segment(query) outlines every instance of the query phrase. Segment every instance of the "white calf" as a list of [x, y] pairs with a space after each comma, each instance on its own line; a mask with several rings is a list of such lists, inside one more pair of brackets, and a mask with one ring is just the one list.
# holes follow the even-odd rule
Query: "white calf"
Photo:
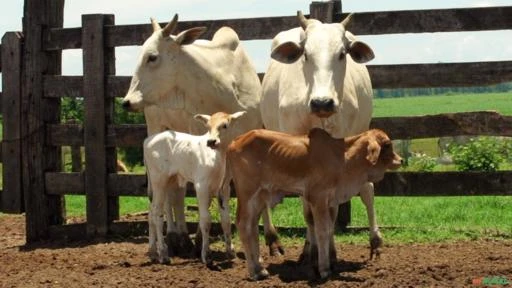
[[148, 215], [149, 229], [149, 257], [154, 261], [169, 263], [168, 251], [163, 235], [163, 208], [165, 203], [171, 195], [167, 195], [169, 185], [177, 184], [181, 187], [185, 187], [187, 181], [194, 183], [198, 201], [200, 219], [199, 223], [202, 237], [201, 261], [206, 264], [209, 250], [209, 233], [211, 221], [209, 210], [212, 196], [218, 196], [221, 210], [221, 221], [226, 243], [226, 252], [232, 257], [233, 251], [231, 240], [231, 223], [229, 215], [229, 185], [221, 187], [225, 172], [226, 150], [228, 145], [236, 135], [232, 126], [236, 126], [236, 120], [247, 112], [243, 111], [230, 114], [219, 112], [211, 116], [199, 114], [193, 117], [204, 123], [208, 130], [206, 134], [199, 136], [172, 131], [166, 131], [151, 136], [146, 139], [143, 146], [145, 163], [149, 180], [148, 185], [148, 191], [152, 191], [152, 199]]

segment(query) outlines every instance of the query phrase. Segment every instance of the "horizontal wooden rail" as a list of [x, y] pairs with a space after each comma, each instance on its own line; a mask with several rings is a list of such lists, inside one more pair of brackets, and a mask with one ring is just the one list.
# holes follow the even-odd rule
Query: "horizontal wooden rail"
[[[382, 181], [376, 184], [376, 196], [490, 196], [507, 195], [512, 196], [512, 171], [501, 171], [497, 172], [388, 172]], [[108, 184], [109, 196], [146, 196], [147, 182], [145, 174], [108, 174]], [[62, 195], [69, 194], [84, 195], [84, 178], [83, 173], [69, 173], [47, 172], [45, 176], [47, 193], [51, 195]], [[186, 196], [195, 196], [195, 192], [188, 190]]]
[[[391, 34], [414, 33], [445, 32], [479, 31], [488, 30], [503, 30], [512, 28], [512, 6], [505, 6], [501, 7], [460, 8], [450, 9], [412, 10], [373, 12], [361, 12], [356, 14], [348, 29], [356, 35], [370, 35]], [[334, 22], [340, 21], [346, 17], [345, 13], [335, 15]]]
[[428, 64], [412, 64], [390, 65], [367, 65], [372, 81], [373, 89], [390, 88], [414, 88], [437, 87], [483, 86], [512, 81], [512, 61], [493, 61], [489, 62], [444, 63]]
[[[454, 113], [420, 116], [398, 117], [381, 117], [372, 119], [371, 128], [378, 128], [386, 131], [392, 139], [413, 139], [438, 137], [460, 135], [476, 135], [505, 136], [512, 137], [512, 116], [502, 116], [501, 114], [491, 111], [482, 111], [478, 112], [472, 112]], [[145, 124], [123, 124], [121, 125], [110, 125], [107, 131], [107, 145], [110, 147], [141, 147], [143, 141], [147, 135]], [[57, 146], [83, 146], [83, 129], [81, 125], [75, 124], [53, 124], [48, 126], [47, 142], [52, 145]]]
[[[426, 64], [382, 65], [368, 65], [368, 66], [374, 89], [387, 88], [408, 88], [443, 87], [482, 86], [512, 81], [512, 61], [494, 61], [489, 62], [448, 63]], [[75, 98], [83, 96], [83, 76], [65, 76], [49, 75], [44, 77], [44, 96], [50, 98], [71, 97]], [[106, 93], [107, 97], [123, 97], [128, 90], [132, 76], [114, 76], [112, 75], [107, 77], [106, 83], [107, 87]]]
[[[468, 8], [403, 11], [368, 12], [357, 13], [349, 29], [357, 35], [370, 35], [406, 33], [447, 32], [494, 30], [511, 29], [512, 25], [512, 5], [502, 7]], [[192, 21], [179, 22], [177, 32], [191, 27], [204, 26], [209, 28], [203, 37], [209, 40], [215, 31], [222, 26], [232, 27], [238, 33], [240, 40], [272, 39], [278, 32], [298, 26], [297, 18], [293, 15], [296, 11], [289, 11], [293, 16], [264, 17], [239, 19]], [[106, 26], [106, 46], [111, 47], [141, 45], [152, 33], [151, 24], [147, 24]], [[67, 28], [63, 29], [51, 29], [45, 34], [44, 50], [75, 49], [81, 48], [81, 28]], [[343, 13], [334, 16], [335, 21], [341, 21], [348, 13]]]

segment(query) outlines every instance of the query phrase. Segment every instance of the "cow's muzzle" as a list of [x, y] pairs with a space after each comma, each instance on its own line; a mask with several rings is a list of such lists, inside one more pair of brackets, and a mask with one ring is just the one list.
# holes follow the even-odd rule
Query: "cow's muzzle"
[[333, 99], [331, 98], [327, 98], [323, 99], [312, 99], [310, 102], [310, 106], [311, 112], [321, 118], [325, 118], [330, 116], [335, 113], [335, 104]]
[[208, 139], [206, 144], [209, 148], [214, 149], [216, 149], [218, 144], [217, 140], [215, 139]]

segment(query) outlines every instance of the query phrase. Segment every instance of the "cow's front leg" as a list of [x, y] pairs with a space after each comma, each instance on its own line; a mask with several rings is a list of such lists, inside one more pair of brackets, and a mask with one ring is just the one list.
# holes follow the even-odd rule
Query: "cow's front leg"
[[178, 244], [179, 242], [179, 236], [176, 219], [175, 218], [174, 207], [177, 200], [177, 196], [178, 188], [177, 183], [175, 178], [169, 180], [169, 182], [163, 188], [166, 198], [165, 203], [163, 207], [166, 221], [166, 241], [168, 248], [169, 256], [174, 256], [178, 254], [181, 250]]
[[324, 279], [328, 277], [332, 274], [329, 256], [330, 256], [330, 242], [332, 237], [333, 231], [333, 227], [329, 209], [326, 205], [317, 205], [314, 207], [312, 207], [312, 212], [313, 216], [316, 242], [317, 242], [318, 256], [318, 271], [321, 279]]
[[186, 191], [188, 186], [184, 187], [177, 187], [175, 194], [175, 198], [173, 202], [173, 206], [174, 216], [176, 221], [177, 239], [177, 247], [180, 256], [190, 256], [194, 254], [194, 245], [192, 241], [189, 236], [188, 229], [186, 224], [185, 213], [185, 201]]
[[211, 198], [208, 190], [205, 184], [201, 185], [196, 183], [195, 186], [197, 198], [199, 209], [199, 225], [201, 232], [202, 239], [201, 256], [201, 261], [205, 264], [210, 264], [211, 260], [209, 257], [209, 238], [211, 223], [211, 218], [209, 208], [211, 202]]
[[265, 240], [266, 244], [269, 248], [269, 252], [270, 256], [280, 256], [284, 254], [284, 250], [279, 240], [279, 237], [277, 233], [276, 229], [272, 223], [271, 216], [272, 211], [270, 207], [266, 206], [263, 211], [262, 214], [263, 223]]
[[[268, 271], [264, 268], [260, 259], [259, 248], [258, 225], [258, 221], [261, 213], [261, 209], [265, 209], [258, 203], [250, 200], [246, 202], [239, 200], [237, 210], [237, 220], [236, 222], [243, 247], [250, 279], [255, 281], [267, 278], [269, 275]], [[239, 193], [243, 195], [243, 192]]]
[[303, 213], [305, 221], [307, 225], [306, 238], [302, 253], [299, 257], [299, 262], [306, 264], [307, 263], [316, 266], [316, 262], [318, 258], [316, 241], [315, 234], [315, 226], [312, 211], [309, 203], [302, 199], [303, 205]]
[[370, 230], [370, 261], [373, 257], [373, 255], [379, 256], [380, 252], [379, 248], [381, 247], [383, 242], [381, 234], [378, 227], [376, 219], [376, 215], [374, 205], [374, 185], [370, 182], [366, 182], [361, 188], [360, 193], [360, 197], [362, 201], [366, 207], [369, 224]]
[[170, 263], [167, 246], [164, 240], [163, 233], [163, 209], [164, 203], [167, 199], [163, 190], [155, 187], [148, 215], [149, 235], [149, 256], [152, 261], [157, 261], [163, 264]]

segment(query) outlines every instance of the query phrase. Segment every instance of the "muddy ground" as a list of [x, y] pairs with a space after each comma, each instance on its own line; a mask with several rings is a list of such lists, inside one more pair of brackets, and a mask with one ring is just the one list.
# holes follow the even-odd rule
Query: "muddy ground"
[[[196, 259], [182, 259], [174, 256], [170, 265], [150, 264], [146, 255], [147, 245], [147, 237], [132, 238], [98, 243], [89, 242], [61, 243], [43, 243], [29, 247], [25, 245], [23, 216], [1, 215], [0, 220], [0, 287], [307, 287], [311, 286], [324, 287], [471, 287], [479, 279], [498, 280], [502, 282], [505, 278], [510, 284], [495, 287], [512, 287], [512, 240], [484, 240], [449, 243], [388, 245], [383, 248], [380, 259], [368, 262], [368, 247], [364, 245], [337, 244], [338, 259], [334, 275], [326, 281], [310, 280], [310, 268], [297, 263], [300, 247], [286, 247], [287, 254], [281, 258], [269, 257], [266, 249], [262, 249], [264, 261], [271, 275], [269, 279], [258, 282], [248, 282], [244, 259], [238, 258], [230, 261], [226, 260], [219, 245], [214, 246], [214, 268], [208, 269]], [[236, 242], [238, 250], [241, 246]]]

